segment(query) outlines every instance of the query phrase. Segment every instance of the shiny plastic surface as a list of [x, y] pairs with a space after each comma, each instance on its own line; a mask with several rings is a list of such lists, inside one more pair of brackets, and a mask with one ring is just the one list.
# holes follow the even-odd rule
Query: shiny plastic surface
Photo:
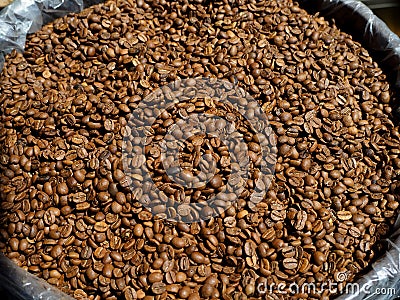
[[0, 70], [2, 69], [4, 62], [4, 55], [11, 52], [14, 48], [20, 51], [24, 49], [27, 34], [32, 33], [40, 29], [43, 25], [48, 23], [55, 19], [63, 16], [69, 13], [81, 11], [83, 8], [83, 0], [15, 0], [15, 1], [0, 11]]

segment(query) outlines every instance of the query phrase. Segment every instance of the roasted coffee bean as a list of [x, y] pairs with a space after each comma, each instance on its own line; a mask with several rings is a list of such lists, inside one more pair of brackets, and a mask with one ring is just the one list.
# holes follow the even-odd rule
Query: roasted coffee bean
[[142, 225], [140, 224], [136, 224], [133, 229], [133, 232], [136, 237], [141, 237], [143, 233], [144, 230]]
[[154, 272], [155, 273], [151, 273], [148, 277], [148, 281], [151, 283], [159, 282], [163, 280], [163, 275], [162, 273]]
[[294, 258], [286, 258], [284, 259], [283, 260], [283, 266], [284, 268], [289, 270], [296, 269], [298, 264], [297, 260]]
[[171, 242], [174, 247], [178, 249], [184, 248], [186, 243], [185, 243], [184, 239], [178, 237], [174, 237]]
[[80, 254], [80, 257], [83, 259], [90, 259], [92, 255], [92, 248], [88, 247], [90, 246], [85, 246], [82, 250]]
[[317, 252], [314, 252], [313, 257], [316, 264], [319, 265], [323, 264], [326, 260], [326, 255], [319, 251], [315, 251]]
[[103, 276], [110, 278], [112, 277], [112, 273], [114, 268], [112, 265], [107, 263], [107, 264], [104, 265], [102, 271]]
[[351, 212], [349, 211], [339, 211], [337, 214], [338, 219], [342, 221], [346, 221], [351, 219], [353, 216]]
[[192, 292], [190, 288], [191, 287], [186, 286], [182, 287], [179, 291], [179, 297], [185, 299], [189, 297]]
[[[1, 205], [0, 250], [20, 266], [77, 298], [104, 299], [230, 299], [261, 298], [256, 287], [261, 283], [311, 283], [318, 289], [328, 282], [344, 285], [370, 264], [378, 253], [380, 240], [387, 236], [396, 220], [399, 201], [397, 176], [400, 171], [398, 122], [393, 110], [397, 97], [382, 71], [360, 44], [319, 16], [309, 14], [292, 1], [173, 1], [119, 0], [105, 2], [59, 19], [27, 37], [25, 53], [9, 53], [0, 80], [0, 187]], [[150, 106], [132, 119], [132, 112], [146, 104], [161, 104], [165, 99], [174, 101], [167, 109], [154, 109]], [[262, 129], [250, 123], [264, 113], [270, 124], [268, 134], [257, 134]], [[298, 298], [326, 299], [335, 296], [325, 291], [320, 294], [298, 294]], [[185, 122], [196, 115], [207, 134]], [[146, 142], [137, 134], [146, 122]], [[275, 164], [274, 172], [264, 174], [263, 166]], [[277, 298], [290, 292], [273, 290], [270, 296]], [[165, 155], [164, 147], [177, 151], [177, 157]], [[209, 86], [202, 86], [197, 78], [209, 78]], [[238, 107], [219, 101], [221, 97], [234, 101]], [[353, 274], [345, 279], [337, 277], [339, 272]], [[152, 91], [158, 88], [163, 91], [153, 99]], [[221, 88], [221, 82], [228, 87], [231, 82], [236, 90]], [[260, 108], [250, 102], [246, 93], [257, 101]], [[169, 140], [172, 134], [179, 141], [176, 145]], [[227, 133], [228, 139], [223, 141], [220, 133]], [[162, 218], [180, 220], [176, 224]]]
[[200, 264], [204, 262], [205, 258], [203, 254], [199, 252], [196, 251], [191, 254], [191, 259], [196, 263]]
[[216, 175], [211, 179], [210, 183], [213, 188], [217, 188], [221, 187], [223, 183], [222, 180], [221, 176], [220, 175]]
[[366, 206], [365, 206], [364, 210], [367, 214], [374, 215], [375, 215], [376, 211], [376, 207], [373, 205], [368, 205]]
[[53, 247], [50, 253], [53, 258], [57, 258], [62, 254], [63, 250], [62, 246], [58, 244], [54, 246]]
[[305, 227], [307, 219], [307, 213], [305, 211], [301, 210], [296, 213], [296, 219], [294, 221], [294, 228], [297, 230], [301, 230]]
[[127, 300], [134, 300], [138, 298], [137, 296], [137, 292], [131, 287], [129, 287], [124, 290], [124, 299]]
[[161, 282], [155, 282], [157, 283], [153, 283], [151, 287], [151, 291], [155, 294], [157, 295], [162, 294], [166, 291], [166, 284]]

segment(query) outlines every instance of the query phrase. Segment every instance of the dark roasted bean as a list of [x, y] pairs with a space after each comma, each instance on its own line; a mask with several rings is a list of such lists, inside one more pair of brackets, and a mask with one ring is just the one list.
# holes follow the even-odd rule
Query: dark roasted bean
[[[397, 97], [382, 71], [360, 44], [322, 18], [308, 13], [291, 0], [273, 1], [171, 1], [122, 0], [105, 2], [57, 20], [27, 37], [25, 53], [9, 53], [0, 80], [0, 191], [1, 205], [0, 250], [20, 266], [79, 299], [253, 299], [267, 297], [258, 292], [258, 283], [315, 284], [318, 290], [329, 282], [345, 285], [373, 262], [382, 239], [390, 233], [398, 215], [400, 161], [398, 120], [393, 110]], [[326, 289], [320, 293], [298, 294], [297, 298], [329, 299], [335, 296]], [[264, 125], [258, 119], [261, 113], [269, 122], [268, 134], [258, 134]], [[277, 299], [291, 291], [274, 289], [269, 297]], [[173, 105], [157, 109], [165, 100], [173, 100]], [[339, 272], [349, 272], [350, 276], [340, 279]], [[201, 85], [201, 77], [209, 78], [207, 85]], [[274, 165], [274, 169], [265, 171], [266, 165]], [[194, 119], [200, 126], [191, 126]]]

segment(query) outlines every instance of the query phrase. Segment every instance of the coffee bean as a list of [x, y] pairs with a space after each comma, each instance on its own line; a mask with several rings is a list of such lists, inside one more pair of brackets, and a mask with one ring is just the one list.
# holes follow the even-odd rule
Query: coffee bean
[[192, 292], [190, 288], [191, 287], [186, 286], [182, 287], [179, 291], [179, 297], [185, 299], [189, 297]]
[[29, 247], [28, 241], [26, 239], [22, 239], [21, 241], [20, 239], [19, 246], [19, 250], [23, 252]]
[[129, 287], [124, 290], [124, 299], [127, 300], [134, 300], [138, 298], [137, 295], [136, 291], [133, 288]]
[[313, 186], [316, 182], [313, 176], [307, 175], [304, 180], [306, 185], [311, 186]]
[[11, 246], [12, 251], [17, 251], [19, 247], [19, 240], [16, 238], [11, 238], [9, 242], [10, 248]]
[[326, 260], [326, 257], [324, 253], [323, 255], [323, 253], [319, 251], [316, 251], [313, 253], [313, 257], [316, 264], [319, 265], [323, 264]]
[[164, 262], [162, 268], [163, 271], [167, 273], [168, 272], [172, 270], [174, 266], [174, 265], [173, 261], [167, 260], [165, 261]]
[[116, 169], [113, 174], [115, 180], [119, 182], [126, 177], [125, 176], [125, 175], [123, 171], [119, 169]]
[[87, 50], [87, 55], [91, 57], [95, 56], [96, 50], [94, 47], [88, 47]]
[[203, 254], [197, 251], [196, 251], [191, 254], [191, 259], [196, 263], [200, 264], [204, 262], [205, 258]]
[[163, 274], [161, 273], [153, 272], [155, 273], [151, 273], [148, 277], [148, 281], [151, 283], [159, 282], [163, 280]]
[[289, 270], [296, 269], [298, 264], [297, 260], [294, 258], [286, 258], [284, 259], [283, 260], [283, 266], [284, 268]]
[[94, 225], [94, 229], [99, 232], [103, 232], [108, 231], [106, 230], [110, 227], [109, 226], [106, 222], [102, 221], [98, 222], [97, 221]]
[[66, 271], [66, 277], [69, 279], [75, 277], [76, 277], [79, 272], [79, 267], [77, 266], [73, 266], [69, 267]]
[[346, 189], [345, 188], [345, 187], [340, 185], [336, 185], [333, 190], [334, 194], [339, 195], [344, 193]]
[[200, 290], [200, 295], [204, 298], [208, 298], [212, 296], [214, 290], [213, 286], [209, 284], [206, 284], [202, 286]]
[[53, 258], [57, 258], [62, 254], [63, 250], [62, 246], [57, 244], [58, 245], [53, 246], [52, 250], [51, 250], [50, 254]]
[[369, 205], [365, 206], [364, 210], [367, 214], [374, 215], [376, 212], [376, 207], [373, 205]]
[[112, 273], [114, 268], [111, 264], [105, 264], [103, 267], [102, 272], [103, 276], [108, 277], [106, 278], [110, 278], [112, 277]]
[[117, 278], [115, 281], [115, 285], [116, 283], [117, 290], [122, 291], [124, 290], [126, 286], [125, 279], [126, 278], [119, 277], [121, 278]]
[[221, 187], [223, 183], [222, 180], [221, 176], [220, 175], [216, 175], [211, 179], [210, 183], [213, 188], [217, 188]]
[[201, 298], [199, 294], [200, 293], [193, 293], [186, 299], [193, 300], [200, 300]]
[[57, 185], [57, 192], [61, 195], [67, 195], [69, 190], [67, 184], [64, 182], [62, 182]]
[[349, 234], [352, 236], [356, 238], [360, 237], [361, 234], [360, 229], [356, 228], [358, 227], [352, 226], [349, 230]]
[[141, 237], [143, 234], [144, 229], [142, 225], [140, 224], [136, 224], [134, 227], [133, 232], [136, 237]]
[[109, 185], [109, 181], [107, 179], [103, 178], [101, 179], [100, 179], [97, 185], [97, 189], [100, 191], [105, 191], [107, 190]]
[[171, 242], [174, 247], [178, 249], [184, 248], [186, 243], [185, 243], [184, 239], [176, 237], [174, 237]]
[[337, 215], [338, 219], [343, 220], [350, 220], [353, 216], [351, 212], [349, 211], [340, 211], [336, 213], [338, 214]]
[[179, 272], [177, 273], [176, 274], [176, 282], [181, 283], [179, 282], [184, 282], [187, 278], [186, 274], [183, 272]]
[[[0, 76], [0, 138], [2, 171], [0, 181], [2, 220], [0, 249], [17, 264], [77, 298], [127, 299], [181, 298], [185, 299], [258, 298], [257, 283], [266, 283], [271, 276], [289, 286], [295, 277], [297, 283], [312, 282], [319, 288], [328, 281], [347, 283], [338, 277], [338, 270], [350, 270], [354, 277], [373, 261], [372, 251], [391, 230], [397, 216], [397, 176], [400, 167], [398, 123], [393, 114], [393, 104], [397, 97], [382, 71], [361, 45], [320, 17], [308, 13], [290, 1], [264, 3], [258, 9], [254, 3], [245, 1], [239, 5], [222, 1], [165, 2], [123, 1], [106, 2], [57, 20], [28, 37], [24, 54], [13, 52], [7, 56], [4, 70]], [[131, 113], [146, 104], [161, 105], [163, 98], [175, 102], [165, 109], [148, 108], [133, 118]], [[265, 133], [251, 123], [264, 113], [271, 127]], [[328, 290], [320, 294], [298, 294], [300, 298], [324, 299], [334, 297]], [[195, 116], [208, 133], [202, 132], [184, 122]], [[165, 155], [161, 146], [163, 142], [169, 150], [177, 150], [177, 157]], [[138, 132], [148, 123], [145, 144]], [[274, 173], [266, 174], [262, 167], [276, 164]], [[237, 108], [218, 99], [222, 97], [236, 102]], [[198, 77], [210, 78], [208, 85], [202, 86]], [[152, 91], [159, 87], [163, 91], [153, 99]], [[169, 133], [179, 140], [178, 145], [170, 142]], [[252, 103], [246, 93], [257, 101], [261, 109]], [[176, 224], [158, 218], [179, 219]], [[232, 82], [238, 89], [223, 89]], [[227, 133], [228, 140], [221, 139], [221, 133]]]
[[155, 282], [157, 283], [153, 283], [151, 287], [151, 291], [155, 294], [158, 295], [163, 294], [166, 290], [166, 284], [161, 282]]
[[88, 268], [85, 273], [87, 277], [89, 280], [93, 280], [95, 279], [100, 275], [96, 273], [92, 268]]

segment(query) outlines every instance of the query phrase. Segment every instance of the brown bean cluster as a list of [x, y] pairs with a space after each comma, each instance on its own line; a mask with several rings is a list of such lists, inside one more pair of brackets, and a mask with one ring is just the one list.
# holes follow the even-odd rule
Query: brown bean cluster
[[[226, 299], [329, 299], [329, 290], [292, 295], [279, 293], [277, 284], [314, 283], [319, 287], [330, 281], [342, 287], [368, 266], [379, 253], [380, 240], [387, 235], [396, 218], [399, 201], [400, 144], [399, 129], [392, 116], [392, 94], [384, 74], [361, 45], [319, 16], [310, 15], [291, 1], [219, 0], [213, 1], [117, 0], [91, 7], [80, 13], [56, 20], [28, 38], [24, 54], [13, 53], [8, 56], [0, 80], [0, 185], [1, 207], [0, 249], [18, 265], [78, 299]], [[131, 113], [153, 89], [180, 78], [193, 78], [198, 76], [227, 79], [250, 93], [262, 106], [276, 135], [278, 155], [275, 177], [263, 201], [254, 205], [244, 196], [218, 216], [199, 223], [172, 223], [157, 219], [140, 204], [139, 198], [151, 192], [145, 186], [132, 191], [121, 161], [123, 134]], [[212, 180], [206, 192], [212, 193], [225, 184], [230, 163], [223, 160], [226, 150], [211, 138], [200, 135], [201, 141], [190, 140], [206, 152], [208, 143], [219, 158], [220, 175]], [[150, 145], [144, 154], [131, 159], [138, 166], [155, 162]], [[163, 133], [174, 118], [173, 112], [160, 118], [159, 133]], [[191, 149], [182, 154], [182, 165], [187, 157], [190, 163], [198, 150]], [[205, 192], [192, 189], [186, 196], [202, 198]], [[275, 286], [271, 293], [262, 294], [259, 285]], [[259, 143], [247, 140], [256, 158]], [[246, 183], [247, 191], [254, 191], [254, 175]], [[153, 164], [154, 178], [160, 177], [158, 166]], [[191, 114], [186, 106], [182, 111]]]
[[[252, 207], [261, 200], [265, 193], [260, 192], [269, 186], [268, 176], [272, 176], [277, 149], [267, 121], [264, 113], [256, 101], [246, 98], [244, 90], [238, 91], [238, 96], [234, 95], [233, 86], [227, 81], [210, 80], [202, 78], [179, 81], [179, 87], [164, 86], [153, 93], [165, 91], [168, 98], [181, 101], [164, 110], [146, 105], [133, 113], [124, 132], [123, 156], [124, 166], [133, 193], [140, 202], [155, 215], [174, 221], [195, 222], [208, 219], [221, 213], [239, 198], [251, 199], [247, 206]], [[260, 131], [255, 134], [250, 122], [245, 118], [256, 118], [258, 122], [251, 121]], [[228, 98], [232, 98], [242, 104], [236, 108], [233, 103], [229, 103]], [[159, 94], [156, 103], [165, 103], [163, 97]], [[154, 103], [153, 97], [146, 97], [145, 102]], [[198, 93], [209, 96], [205, 97], [196, 97]], [[181, 99], [187, 95], [191, 95], [189, 100]], [[223, 86], [229, 85], [229, 93]], [[140, 133], [145, 126], [145, 133]], [[134, 140], [144, 141], [139, 144]], [[156, 112], [157, 117], [151, 115]]]

